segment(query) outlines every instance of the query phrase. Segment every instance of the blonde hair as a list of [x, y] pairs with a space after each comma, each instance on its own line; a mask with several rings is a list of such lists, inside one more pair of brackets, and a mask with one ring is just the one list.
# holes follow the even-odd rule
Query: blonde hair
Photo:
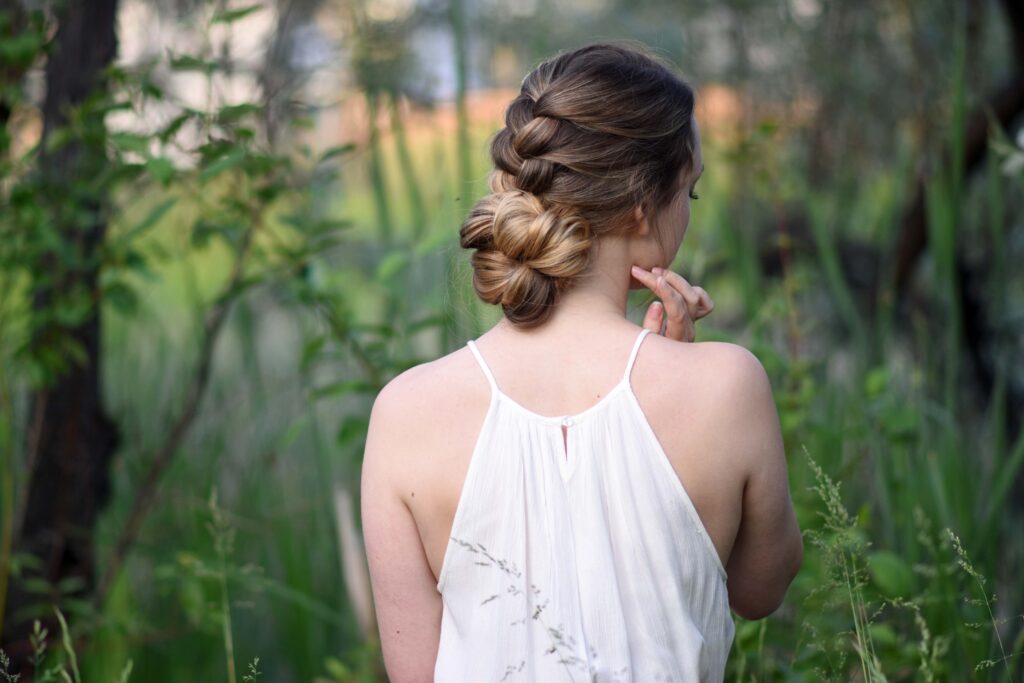
[[674, 197], [680, 172], [693, 163], [693, 90], [664, 64], [639, 46], [602, 43], [559, 54], [544, 62], [525, 77], [520, 94], [507, 107], [504, 128], [492, 139], [491, 154], [495, 167], [490, 176], [490, 193], [478, 201], [460, 228], [460, 245], [473, 250], [473, 289], [484, 302], [500, 305], [510, 322], [525, 327], [540, 325], [550, 316], [559, 297], [587, 267], [594, 240], [630, 224], [634, 206], [657, 211]]

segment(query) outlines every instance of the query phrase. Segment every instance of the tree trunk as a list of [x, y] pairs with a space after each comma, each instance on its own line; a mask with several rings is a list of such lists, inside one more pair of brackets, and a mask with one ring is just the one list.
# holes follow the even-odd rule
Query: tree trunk
[[[35, 556], [41, 563], [25, 571], [21, 581], [14, 581], [4, 617], [4, 649], [19, 660], [25, 657], [27, 629], [34, 615], [46, 620], [47, 605], [64, 597], [89, 595], [95, 582], [94, 529], [96, 520], [109, 495], [109, 463], [119, 441], [118, 431], [101, 404], [99, 250], [106, 235], [104, 173], [106, 164], [103, 113], [87, 113], [82, 121], [86, 134], [39, 157], [40, 200], [53, 198], [47, 209], [60, 245], [32, 264], [32, 325], [31, 348], [35, 356], [42, 349], [80, 349], [34, 396], [27, 426], [29, 479], [15, 551]], [[102, 73], [115, 59], [117, 0], [64, 3], [45, 73], [47, 90], [43, 110], [43, 143], [69, 121], [69, 112], [106, 87]], [[51, 314], [56, 304], [79, 296], [89, 303], [81, 317], [57, 319]], [[63, 581], [64, 589], [48, 596], [23, 590], [26, 575], [55, 585]], [[24, 226], [45, 231], [46, 226]]]

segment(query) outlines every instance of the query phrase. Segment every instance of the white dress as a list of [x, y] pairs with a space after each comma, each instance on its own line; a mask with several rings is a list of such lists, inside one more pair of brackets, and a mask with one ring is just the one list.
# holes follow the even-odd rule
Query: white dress
[[694, 507], [645, 416], [630, 385], [630, 373], [647, 328], [635, 340], [621, 381], [595, 405], [573, 416], [544, 416], [531, 411], [502, 393], [473, 340], [467, 342], [491, 386], [491, 399], [468, 468], [437, 585], [443, 604], [440, 644], [435, 670], [435, 683], [523, 682], [554, 683], [559, 681], [635, 683], [721, 681], [735, 629], [729, 608], [725, 570]]

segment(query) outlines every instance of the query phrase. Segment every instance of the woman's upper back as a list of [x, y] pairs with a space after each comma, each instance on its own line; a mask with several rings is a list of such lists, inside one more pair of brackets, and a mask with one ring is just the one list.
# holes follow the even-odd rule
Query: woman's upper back
[[[471, 340], [468, 344], [491, 388], [489, 406], [468, 469], [438, 583], [444, 605], [435, 677], [438, 681], [490, 680], [510, 673], [529, 681], [551, 680], [568, 674], [571, 680], [644, 681], [721, 680], [734, 629], [729, 610], [726, 576], [719, 555], [631, 390], [630, 371], [648, 329], [642, 329], [634, 341], [620, 379], [594, 404], [570, 414], [548, 415], [532, 411], [502, 391], [482, 354]], [[500, 658], [492, 646], [502, 642]]]
[[[607, 390], [618, 386], [629, 349], [637, 339], [637, 327], [625, 324], [618, 332], [602, 335], [600, 343], [578, 340], [576, 344], [525, 343], [489, 333], [480, 338], [478, 348], [505, 397], [502, 402], [514, 412], [543, 418], [578, 413], [600, 405], [615, 409], [611, 417], [628, 420], [617, 431], [645, 461], [647, 484], [633, 496], [649, 504], [666, 491], [671, 495], [638, 517], [635, 505], [630, 528], [656, 551], [678, 552], [686, 548], [712, 561], [711, 544], [694, 544], [679, 521], [679, 512], [687, 510], [684, 489], [703, 524], [691, 527], [698, 535], [705, 527], [721, 560], [727, 567], [743, 514], [743, 497], [753, 460], [772, 438], [772, 418], [777, 422], [764, 374], [756, 358], [739, 346], [717, 343], [683, 344], [651, 334], [640, 346], [629, 380], [630, 392], [619, 397], [636, 403], [632, 413], [627, 400], [605, 400]], [[439, 578], [446, 555], [456, 531], [454, 523], [461, 495], [470, 500], [479, 486], [467, 479], [472, 457], [490, 458], [494, 450], [475, 450], [490, 435], [516, 432], [505, 420], [492, 419], [492, 388], [468, 346], [434, 362], [413, 369], [390, 385], [391, 399], [403, 403], [404, 429], [409, 445], [393, 464], [398, 488], [413, 515], [432, 573]], [[611, 475], [606, 464], [604, 472], [592, 470], [590, 482], [604, 481], [618, 487], [619, 500], [630, 484], [628, 472]], [[610, 508], [608, 495], [591, 497], [594, 513], [620, 520], [626, 507], [620, 503]], [[560, 554], [560, 567], [584, 568]], [[527, 442], [518, 450], [535, 457], [538, 449]], [[495, 502], [514, 500], [500, 490], [478, 499], [504, 495]], [[554, 495], [554, 477], [533, 487], [544, 486]], [[544, 351], [576, 347], [570, 356]], [[522, 435], [538, 432], [524, 427], [536, 420], [516, 427]], [[739, 566], [740, 579], [752, 573], [748, 566]], [[675, 579], [662, 575], [661, 582], [681, 581], [677, 567]], [[610, 424], [600, 409], [589, 413]], [[765, 394], [772, 414], [764, 416]], [[474, 604], [466, 609], [478, 612], [486, 606]], [[452, 596], [452, 581], [447, 582], [446, 597]], [[516, 449], [498, 444], [506, 454]], [[727, 646], [724, 632], [716, 640]], [[650, 472], [658, 473], [658, 483], [652, 481]], [[605, 461], [612, 455], [605, 444]], [[480, 472], [493, 470], [491, 462]], [[677, 625], [686, 620], [678, 613]]]

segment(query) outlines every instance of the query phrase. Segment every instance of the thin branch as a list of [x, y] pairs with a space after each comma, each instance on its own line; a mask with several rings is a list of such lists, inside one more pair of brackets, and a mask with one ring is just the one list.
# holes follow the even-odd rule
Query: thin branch
[[206, 317], [198, 362], [182, 404], [182, 411], [152, 461], [141, 483], [137, 488], [129, 516], [122, 530], [94, 595], [94, 602], [98, 607], [102, 604], [125, 559], [126, 554], [137, 538], [139, 530], [155, 499], [154, 494], [161, 478], [173, 460], [192, 423], [198, 414], [200, 402], [210, 377], [215, 343], [226, 320], [235, 293], [243, 278], [245, 261], [251, 245], [255, 229], [255, 224], [243, 233], [227, 286]]

